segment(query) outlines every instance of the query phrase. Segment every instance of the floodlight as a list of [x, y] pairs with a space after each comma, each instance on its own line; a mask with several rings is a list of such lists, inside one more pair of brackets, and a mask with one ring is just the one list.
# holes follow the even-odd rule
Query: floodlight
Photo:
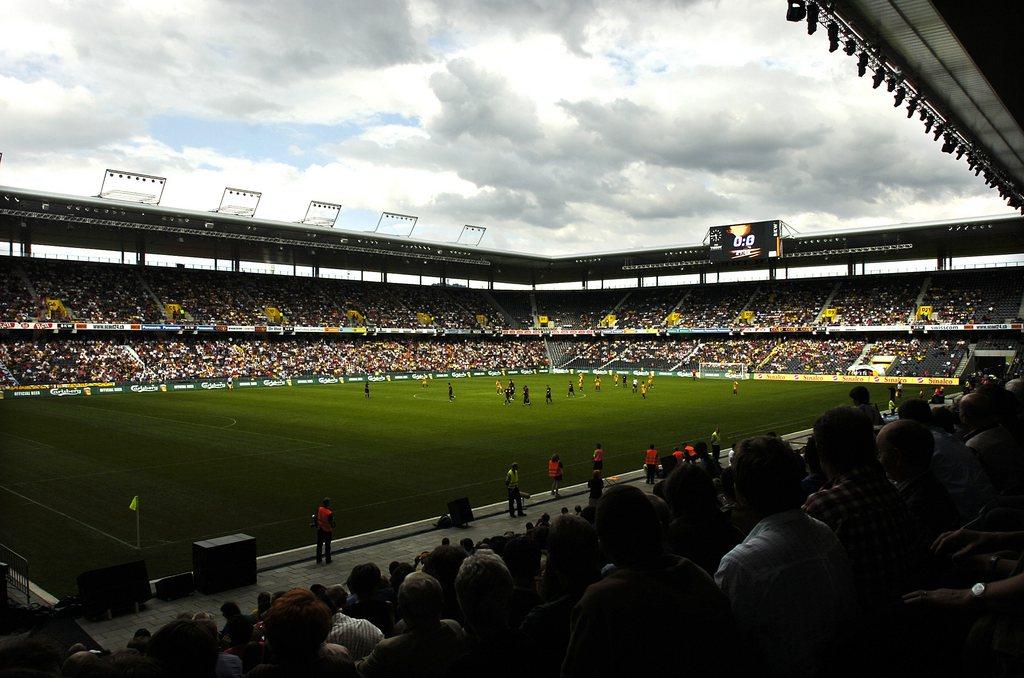
[[481, 241], [487, 229], [484, 227], [475, 226], [466, 224], [463, 228], [455, 243], [473, 246], [477, 246]]
[[807, 34], [812, 35], [816, 32], [819, 18], [819, 6], [813, 2], [807, 7]]
[[254, 191], [228, 187], [224, 189], [220, 205], [214, 212], [229, 214], [237, 216], [250, 217], [254, 216], [260, 200], [262, 193]]
[[106, 169], [98, 198], [146, 204], [159, 205], [166, 182], [166, 178], [118, 170]]
[[907, 118], [911, 118], [916, 110], [919, 104], [919, 97], [914, 96], [911, 100], [908, 105], [908, 109]]
[[340, 215], [342, 205], [319, 201], [310, 201], [306, 214], [300, 223], [310, 225], [329, 227], [333, 227]]
[[872, 80], [872, 88], [877, 89], [881, 84], [885, 78], [885, 69], [880, 66], [875, 70]]
[[946, 125], [943, 123], [941, 123], [936, 126], [934, 133], [934, 140], [937, 141], [943, 134], [946, 130]]
[[867, 52], [861, 52], [858, 61], [858, 76], [862, 77], [866, 74], [866, 70], [868, 65], [869, 58]]
[[805, 0], [789, 0], [786, 19], [791, 22], [799, 22], [804, 20], [807, 15], [807, 10]]
[[966, 152], [966, 145], [961, 143], [957, 149], [955, 159], [960, 160]]
[[945, 153], [952, 153], [956, 148], [956, 144], [955, 140], [953, 136], [947, 133], [944, 138], [944, 143], [941, 150]]
[[925, 128], [926, 134], [931, 132], [932, 127], [935, 122], [935, 118], [929, 115], [926, 119], [925, 124]]
[[902, 104], [905, 99], [907, 93], [904, 87], [900, 87], [897, 91], [895, 96], [894, 103], [894, 107], [898, 107]]
[[836, 52], [839, 48], [839, 25], [833, 21], [828, 23], [827, 31], [829, 42], [829, 52]]
[[372, 232], [405, 237], [410, 237], [415, 229], [418, 220], [418, 216], [404, 215], [396, 213], [382, 212], [377, 225]]
[[847, 40], [844, 47], [844, 51], [847, 55], [851, 56], [855, 53], [856, 49], [856, 43], [852, 38]]

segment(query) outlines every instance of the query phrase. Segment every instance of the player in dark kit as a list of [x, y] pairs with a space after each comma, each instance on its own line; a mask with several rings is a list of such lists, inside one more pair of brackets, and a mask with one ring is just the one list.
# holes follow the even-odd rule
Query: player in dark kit
[[572, 381], [570, 381], [568, 385], [568, 390], [567, 397], [575, 397], [575, 393], [574, 386]]
[[368, 399], [370, 398], [370, 386], [369, 381], [368, 381], [364, 383], [364, 397]]
[[513, 391], [511, 387], [506, 387], [504, 392], [505, 400], [505, 404], [508, 405], [512, 403], [513, 396]]
[[448, 396], [449, 402], [453, 402], [455, 398], [452, 385], [451, 382], [448, 382]]
[[523, 390], [523, 405], [528, 406], [532, 405], [530, 398], [530, 394], [528, 385], [524, 385]]
[[550, 385], [546, 386], [545, 398], [546, 404], [552, 404], [552, 391]]

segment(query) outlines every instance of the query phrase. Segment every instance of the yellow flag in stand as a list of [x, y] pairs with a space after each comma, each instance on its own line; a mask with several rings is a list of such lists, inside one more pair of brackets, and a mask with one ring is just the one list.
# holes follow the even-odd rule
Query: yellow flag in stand
[[136, 496], [134, 496], [129, 506], [130, 510], [136, 511], [138, 510], [139, 502], [139, 498], [137, 494]]

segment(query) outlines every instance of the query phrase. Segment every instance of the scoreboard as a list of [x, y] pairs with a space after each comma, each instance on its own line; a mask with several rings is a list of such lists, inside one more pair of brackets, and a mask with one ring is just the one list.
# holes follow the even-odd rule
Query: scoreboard
[[780, 221], [763, 221], [758, 222], [711, 227], [709, 231], [710, 258], [712, 262], [719, 262], [776, 257], [782, 255], [782, 225]]

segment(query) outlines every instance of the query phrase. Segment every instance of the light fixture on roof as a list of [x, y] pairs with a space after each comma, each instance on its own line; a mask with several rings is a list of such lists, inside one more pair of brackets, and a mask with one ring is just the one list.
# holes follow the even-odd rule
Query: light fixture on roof
[[220, 203], [215, 212], [245, 217], [253, 217], [260, 201], [262, 193], [255, 191], [228, 187], [224, 189]]
[[158, 205], [161, 199], [167, 178], [119, 170], [106, 169], [98, 198], [145, 204]]
[[869, 58], [866, 52], [862, 51], [859, 56], [858, 61], [858, 77], [863, 77], [866, 73], [867, 67], [869, 62]]
[[898, 107], [902, 105], [902, 104], [905, 99], [907, 92], [905, 88], [901, 86], [896, 92], [894, 99], [894, 107]]
[[808, 35], [813, 35], [817, 29], [819, 17], [819, 6], [813, 2], [807, 7], [807, 31]]
[[846, 42], [844, 48], [844, 53], [851, 57], [855, 53], [857, 45], [856, 46], [856, 41], [849, 37]]
[[910, 101], [908, 105], [908, 109], [907, 118], [910, 119], [914, 114], [919, 105], [919, 97], [915, 96]]
[[839, 27], [837, 23], [833, 21], [828, 23], [827, 31], [829, 42], [829, 53], [839, 50]]
[[786, 18], [791, 22], [799, 22], [804, 20], [807, 15], [807, 9], [805, 0], [789, 0]]
[[872, 80], [872, 88], [877, 89], [885, 79], [885, 71], [884, 67], [880, 66], [875, 70]]

